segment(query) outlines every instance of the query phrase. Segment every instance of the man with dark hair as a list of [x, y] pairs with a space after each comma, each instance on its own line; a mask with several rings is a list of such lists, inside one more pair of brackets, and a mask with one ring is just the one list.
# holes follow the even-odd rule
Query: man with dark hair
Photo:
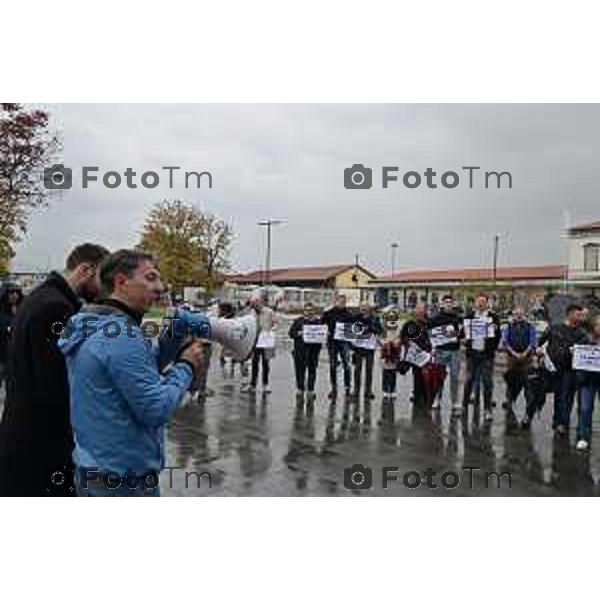
[[[460, 351], [461, 320], [458, 314], [454, 309], [453, 299], [451, 295], [447, 294], [442, 297], [440, 311], [431, 318], [428, 323], [430, 337], [437, 361], [445, 366], [449, 375], [451, 404], [453, 413], [457, 414], [462, 412], [462, 403], [459, 397]], [[444, 387], [442, 386], [431, 408], [440, 408]]]
[[525, 428], [529, 425], [531, 417], [534, 413], [531, 407], [534, 401], [529, 392], [527, 384], [532, 365], [532, 357], [537, 346], [537, 334], [535, 328], [526, 318], [524, 309], [517, 305], [512, 312], [512, 320], [503, 331], [502, 345], [507, 354], [507, 369], [504, 375], [506, 386], [506, 400], [503, 404], [504, 409], [511, 410], [523, 389], [528, 408], [524, 422]]
[[352, 315], [346, 306], [346, 296], [343, 294], [337, 294], [334, 302], [334, 306], [324, 312], [322, 318], [323, 324], [327, 325], [328, 329], [328, 338], [327, 345], [329, 357], [330, 369], [330, 378], [331, 390], [328, 397], [332, 400], [336, 400], [338, 387], [337, 378], [338, 357], [340, 357], [342, 362], [344, 386], [346, 396], [350, 396], [351, 377], [350, 352], [350, 343], [346, 337], [345, 333], [348, 327], [353, 321]]
[[566, 318], [564, 323], [550, 326], [541, 336], [539, 342], [540, 349], [547, 344], [545, 351], [556, 372], [556, 385], [554, 395], [554, 403], [553, 426], [557, 435], [562, 436], [567, 434], [570, 423], [570, 419], [577, 387], [577, 377], [575, 372], [572, 368], [572, 354], [573, 346], [577, 344], [586, 344], [588, 340], [586, 333], [582, 326], [585, 319], [585, 310], [580, 304], [570, 304], [566, 309]]
[[[484, 420], [490, 422], [493, 418], [492, 405], [493, 387], [493, 374], [495, 357], [501, 337], [500, 324], [498, 316], [490, 310], [488, 297], [484, 294], [480, 294], [476, 297], [474, 310], [467, 313], [465, 317], [464, 326], [466, 353], [466, 377], [464, 386], [463, 403], [465, 410], [467, 409], [472, 390], [477, 381], [480, 380], [483, 388], [484, 410]], [[479, 409], [478, 403], [475, 408]]]
[[142, 318], [151, 305], [159, 301], [164, 290], [157, 264], [151, 255], [137, 250], [118, 250], [104, 262], [101, 269], [101, 283], [106, 298], [86, 307], [71, 319], [69, 337], [60, 338], [59, 346], [66, 358], [71, 394], [71, 419], [75, 441], [74, 458], [77, 493], [83, 496], [126, 496], [159, 495], [158, 478], [164, 463], [164, 426], [183, 399], [194, 378], [201, 374], [206, 365], [201, 342], [194, 341], [183, 347], [161, 377], [157, 357], [142, 329]]
[[100, 292], [99, 264], [109, 253], [104, 247], [93, 244], [84, 244], [75, 248], [68, 257], [64, 273], [52, 272], [47, 279], [25, 298], [18, 310], [12, 328], [12, 342], [9, 348], [7, 390], [0, 432], [0, 495], [8, 496], [74, 495], [71, 455], [73, 442], [69, 418], [69, 391], [65, 361], [57, 346], [57, 341], [67, 320], [80, 309], [82, 302], [92, 300]]

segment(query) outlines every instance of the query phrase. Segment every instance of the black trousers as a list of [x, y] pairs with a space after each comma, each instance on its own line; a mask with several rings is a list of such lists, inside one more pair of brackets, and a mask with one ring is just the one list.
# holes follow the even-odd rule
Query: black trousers
[[375, 351], [362, 348], [356, 348], [354, 351], [354, 393], [360, 394], [362, 375], [363, 363], [365, 367], [365, 393], [372, 393], [372, 383], [373, 375], [374, 357]]
[[315, 387], [316, 377], [318, 365], [319, 355], [321, 348], [321, 344], [305, 344], [304, 346], [295, 348], [293, 352], [296, 381], [297, 390], [313, 392]]
[[269, 382], [269, 375], [270, 371], [269, 364], [269, 359], [266, 357], [265, 348], [255, 348], [252, 356], [251, 379], [251, 387], [256, 387], [258, 378], [259, 366], [260, 361], [262, 364], [261, 368], [262, 372], [262, 385], [267, 386]]

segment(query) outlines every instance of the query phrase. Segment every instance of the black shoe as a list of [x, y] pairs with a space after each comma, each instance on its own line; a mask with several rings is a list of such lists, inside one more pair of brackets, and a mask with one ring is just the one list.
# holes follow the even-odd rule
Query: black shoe
[[529, 430], [531, 426], [531, 418], [527, 415], [526, 415], [523, 420], [521, 424], [522, 429], [527, 430]]
[[366, 395], [364, 396], [366, 400], [371, 400], [375, 399], [375, 395], [373, 394], [374, 393], [370, 391], [364, 394]]
[[328, 395], [328, 399], [334, 400], [337, 399], [337, 390], [332, 390]]

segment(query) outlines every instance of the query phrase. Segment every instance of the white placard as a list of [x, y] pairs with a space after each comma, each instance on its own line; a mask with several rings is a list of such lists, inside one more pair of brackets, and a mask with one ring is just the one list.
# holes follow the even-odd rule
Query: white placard
[[335, 326], [334, 335], [334, 340], [343, 341], [348, 341], [345, 336], [345, 333], [346, 323], [342, 322], [336, 322]]
[[600, 372], [600, 345], [574, 345], [573, 350], [573, 364], [572, 362], [573, 369], [587, 371]]
[[478, 340], [484, 340], [487, 338], [493, 338], [495, 335], [495, 325], [494, 325], [491, 317], [477, 317], [479, 318], [465, 319], [463, 323], [465, 335], [465, 339]]
[[304, 343], [311, 344], [321, 344], [326, 343], [327, 339], [328, 332], [328, 328], [326, 325], [312, 324], [314, 325], [304, 324], [302, 329], [302, 335]]
[[550, 358], [547, 351], [547, 343], [540, 347], [543, 353], [542, 355], [543, 359], [544, 368], [549, 372], [554, 373], [556, 372], [556, 368], [554, 364]]
[[366, 338], [358, 338], [352, 341], [353, 345], [358, 348], [361, 348], [369, 350], [375, 350], [377, 343], [377, 339], [375, 335], [370, 336], [372, 337]]
[[432, 346], [435, 348], [449, 343], [458, 341], [459, 337], [459, 333], [452, 324], [449, 324], [432, 328], [428, 333]]
[[418, 367], [422, 367], [426, 364], [431, 361], [431, 355], [420, 348], [415, 344], [411, 342], [408, 347], [405, 355], [404, 360]]
[[270, 349], [275, 348], [275, 336], [274, 332], [270, 331], [264, 331], [259, 333], [259, 334], [256, 346], [257, 348]]

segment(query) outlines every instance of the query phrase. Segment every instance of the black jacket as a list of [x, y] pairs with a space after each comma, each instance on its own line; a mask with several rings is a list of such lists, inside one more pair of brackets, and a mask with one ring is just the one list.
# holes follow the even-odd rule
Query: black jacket
[[448, 342], [437, 346], [437, 349], [442, 350], [449, 350], [458, 351], [460, 348], [460, 339], [462, 336], [462, 320], [455, 311], [440, 311], [428, 320], [428, 327], [430, 331], [435, 328], [452, 326], [456, 335], [448, 335]]
[[585, 331], [582, 327], [571, 327], [565, 324], [557, 324], [549, 327], [540, 337], [538, 345], [541, 346], [548, 342], [547, 351], [548, 355], [558, 372], [566, 372], [572, 370], [572, 355], [570, 349], [576, 344], [589, 344], [589, 339]]
[[[69, 388], [65, 361], [56, 344], [60, 331], [60, 326], [79, 310], [81, 302], [62, 276], [54, 272], [22, 301], [13, 323], [11, 344], [9, 352], [7, 390], [0, 431], [0, 495], [42, 496], [47, 495], [72, 495], [71, 455], [73, 443], [69, 412]], [[62, 484], [53, 483], [51, 477], [57, 471], [63, 473], [66, 479]], [[54, 480], [60, 483], [61, 479], [58, 475]]]
[[352, 313], [346, 308], [339, 308], [334, 306], [334, 307], [324, 312], [322, 318], [322, 322], [328, 326], [328, 341], [331, 342], [334, 340], [335, 327], [337, 322], [348, 323], [352, 323], [354, 320]]
[[428, 333], [429, 325], [429, 320], [423, 321], [418, 321], [413, 319], [406, 322], [401, 329], [400, 336], [402, 343], [407, 345], [412, 341], [422, 350], [426, 352], [431, 352], [432, 346]]
[[6, 363], [7, 361], [8, 346], [11, 338], [11, 334], [14, 317], [11, 313], [5, 312], [0, 312], [0, 363]]
[[321, 325], [322, 321], [321, 318], [316, 316], [310, 319], [304, 316], [298, 316], [292, 323], [288, 332], [289, 337], [293, 340], [295, 353], [301, 353], [305, 351], [309, 348], [314, 351], [321, 348], [321, 344], [305, 344], [303, 338], [303, 325]]
[[[488, 316], [491, 317], [494, 328], [494, 336], [485, 339], [483, 352], [487, 358], [493, 358], [497, 350], [501, 340], [500, 320], [496, 313], [488, 310]], [[469, 355], [475, 352], [472, 347], [472, 340], [466, 339], [465, 344], [467, 355]], [[476, 317], [474, 311], [470, 311], [465, 314], [465, 319], [472, 319]], [[466, 338], [466, 332], [464, 332]]]

